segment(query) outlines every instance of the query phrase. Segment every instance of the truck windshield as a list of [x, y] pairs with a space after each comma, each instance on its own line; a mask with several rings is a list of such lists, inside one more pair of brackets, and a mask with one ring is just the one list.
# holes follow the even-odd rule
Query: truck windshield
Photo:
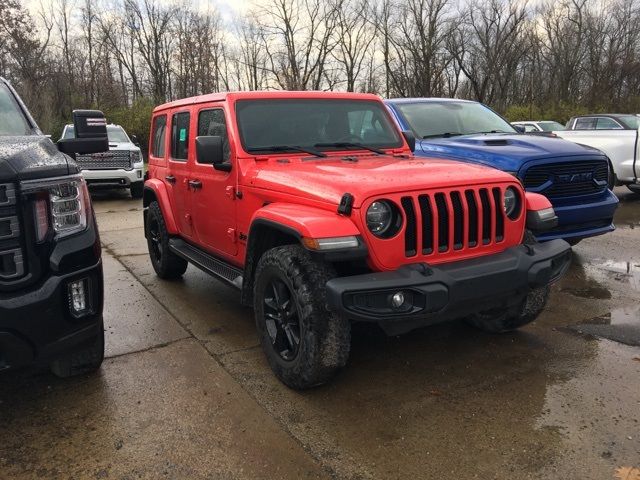
[[[385, 109], [380, 103], [372, 101], [332, 99], [262, 99], [260, 100], [238, 100], [236, 107], [236, 113], [241, 142], [245, 151], [253, 153], [274, 151], [274, 146], [278, 146], [278, 151], [300, 151], [300, 147], [317, 151], [344, 150], [366, 150], [401, 147], [403, 143], [398, 131]], [[283, 146], [292, 146], [288, 150]]]
[[0, 135], [7, 136], [20, 136], [32, 134], [32, 129], [30, 123], [25, 117], [13, 94], [5, 84], [0, 83]]
[[[130, 140], [123, 128], [119, 126], [107, 126], [107, 130], [108, 140], [111, 143], [126, 143], [130, 142]], [[73, 125], [68, 125], [64, 132], [63, 138], [65, 139], [74, 138], [75, 134], [74, 127]]]
[[422, 138], [450, 137], [452, 136], [482, 133], [516, 133], [515, 129], [507, 122], [494, 112], [480, 103], [448, 101], [431, 101], [429, 102], [405, 103], [396, 104], [398, 108], [417, 137]]

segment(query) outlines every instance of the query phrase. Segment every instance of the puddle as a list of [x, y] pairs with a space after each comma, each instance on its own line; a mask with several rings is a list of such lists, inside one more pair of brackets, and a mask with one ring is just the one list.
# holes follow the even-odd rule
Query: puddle
[[607, 339], [620, 343], [633, 346], [640, 346], [640, 305], [636, 305], [628, 307], [623, 307], [613, 310], [609, 313], [586, 320], [574, 325], [569, 326], [570, 329], [579, 333]]
[[606, 260], [602, 261], [591, 262], [582, 266], [588, 275], [598, 282], [604, 282], [612, 280], [628, 284], [628, 286], [637, 291], [640, 291], [640, 263], [628, 261], [625, 262], [619, 261]]
[[611, 292], [607, 289], [603, 287], [594, 286], [596, 287], [587, 287], [581, 288], [565, 287], [561, 288], [562, 292], [571, 294], [571, 295], [583, 298], [594, 299], [611, 299]]

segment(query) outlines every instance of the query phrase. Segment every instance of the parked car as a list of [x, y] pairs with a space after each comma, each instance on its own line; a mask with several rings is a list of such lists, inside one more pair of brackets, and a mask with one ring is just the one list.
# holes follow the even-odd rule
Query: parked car
[[91, 371], [100, 367], [104, 354], [104, 339], [102, 315], [103, 301], [103, 277], [99, 236], [86, 184], [70, 155], [108, 150], [104, 116], [98, 111], [74, 111], [74, 122], [80, 137], [61, 140], [57, 147], [40, 130], [23, 103], [7, 81], [0, 79], [0, 370], [36, 363], [47, 365], [60, 377]]
[[[107, 128], [109, 143], [109, 151], [76, 156], [76, 161], [81, 170], [84, 177], [90, 187], [123, 188], [128, 188], [133, 199], [142, 198], [144, 179], [144, 166], [140, 148], [135, 138], [130, 138], [121, 126], [110, 124]], [[74, 138], [74, 126], [70, 124], [65, 126], [62, 135], [62, 139]]]
[[387, 105], [402, 130], [411, 130], [418, 139], [416, 150], [418, 156], [452, 159], [495, 167], [510, 173], [519, 179], [527, 191], [543, 194], [551, 201], [559, 219], [557, 227], [552, 230], [538, 235], [538, 240], [562, 238], [574, 244], [584, 238], [606, 233], [614, 230], [613, 217], [619, 200], [608, 188], [613, 186], [609, 162], [606, 156], [596, 149], [555, 138], [519, 134], [507, 121], [488, 107], [480, 103], [466, 100], [433, 98], [386, 100]]
[[241, 302], [254, 308], [256, 324], [265, 354], [277, 377], [292, 388], [306, 388], [326, 382], [349, 359], [351, 321], [377, 322], [389, 334], [397, 335], [427, 324], [464, 317], [478, 327], [493, 332], [512, 330], [533, 321], [544, 307], [549, 291], [547, 286], [563, 273], [571, 258], [570, 246], [562, 239], [539, 244], [527, 229], [537, 232], [554, 225], [557, 219], [549, 201], [544, 196], [525, 192], [515, 177], [495, 169], [448, 160], [415, 158], [411, 153], [416, 139], [399, 131], [378, 96], [364, 94], [316, 92], [245, 92], [199, 96], [157, 106], [152, 115], [148, 174], [144, 194], [144, 224], [151, 263], [159, 278], [179, 278], [191, 263], [239, 290]]
[[559, 136], [567, 140], [599, 149], [607, 155], [611, 161], [615, 185], [625, 185], [634, 192], [640, 193], [640, 152], [639, 129], [640, 118], [636, 115], [622, 114], [599, 114], [594, 115], [574, 117], [568, 122], [566, 130], [554, 132]]
[[566, 128], [561, 124], [554, 121], [516, 121], [511, 123], [512, 126], [516, 127], [516, 130], [521, 129], [523, 130], [523, 133], [534, 134], [550, 135], [554, 135], [554, 132], [563, 130]]

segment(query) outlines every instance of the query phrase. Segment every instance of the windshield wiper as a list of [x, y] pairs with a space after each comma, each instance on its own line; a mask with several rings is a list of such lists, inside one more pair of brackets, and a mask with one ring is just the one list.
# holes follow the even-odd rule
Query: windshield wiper
[[513, 132], [509, 132], [502, 130], [493, 130], [489, 131], [476, 132], [473, 134], [483, 134], [500, 133], [511, 133]]
[[322, 148], [325, 147], [348, 148], [353, 148], [364, 149], [382, 155], [386, 153], [383, 150], [366, 145], [361, 143], [351, 142], [331, 142], [329, 143], [318, 143], [314, 144], [314, 147]]
[[326, 154], [315, 149], [292, 145], [277, 145], [275, 146], [253, 147], [245, 149], [249, 152], [281, 152], [294, 151], [306, 153], [318, 157], [323, 158], [327, 156]]
[[422, 139], [435, 138], [440, 137], [445, 138], [449, 138], [454, 136], [458, 136], [465, 135], [459, 132], [446, 132], [446, 133], [427, 135], [423, 136]]

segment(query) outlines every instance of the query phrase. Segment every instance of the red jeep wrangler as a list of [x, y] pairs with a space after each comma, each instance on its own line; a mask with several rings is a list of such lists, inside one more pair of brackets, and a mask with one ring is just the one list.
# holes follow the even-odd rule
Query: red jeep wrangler
[[561, 239], [537, 245], [530, 232], [552, 227], [557, 219], [546, 197], [525, 192], [515, 177], [497, 170], [453, 161], [417, 158], [411, 154], [416, 142], [408, 133], [398, 131], [379, 97], [366, 94], [306, 92], [249, 92], [212, 94], [163, 104], [153, 111], [148, 177], [144, 189], [145, 229], [151, 261], [158, 276], [167, 279], [181, 277], [189, 262], [240, 290], [242, 303], [253, 306], [261, 343], [274, 373], [289, 387], [304, 388], [323, 383], [347, 362], [350, 346], [350, 326], [352, 321], [374, 321], [392, 335], [441, 321], [465, 317], [474, 325], [494, 333], [514, 329], [534, 320], [546, 304], [549, 284], [562, 274], [570, 261], [571, 247]]

